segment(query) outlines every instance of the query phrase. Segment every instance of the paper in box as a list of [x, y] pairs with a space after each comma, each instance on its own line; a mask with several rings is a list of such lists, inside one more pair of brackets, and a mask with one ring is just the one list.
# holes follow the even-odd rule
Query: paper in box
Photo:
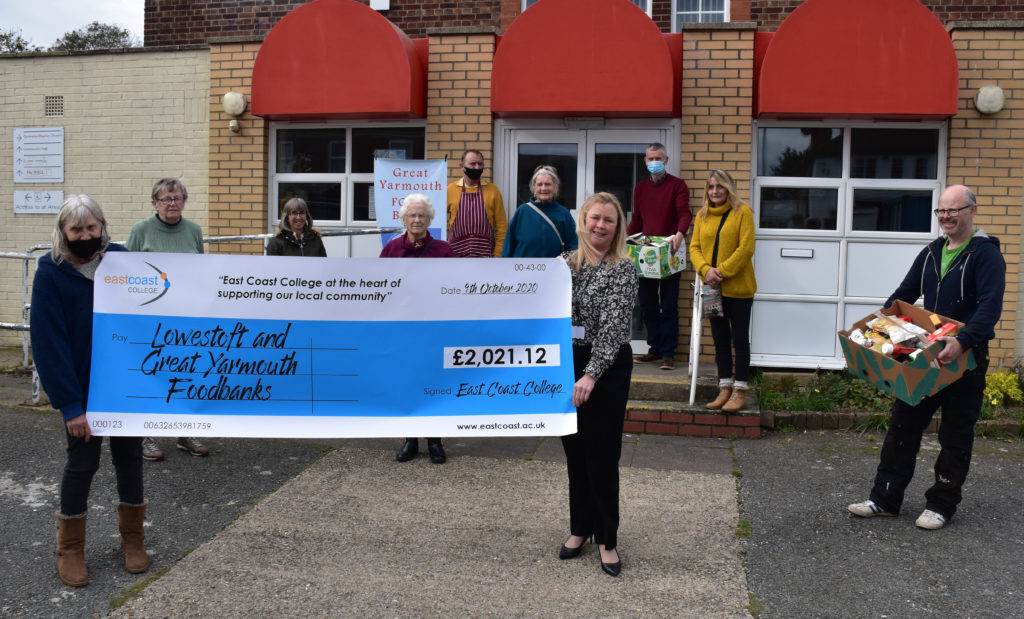
[[[838, 332], [849, 372], [912, 406], [956, 381], [969, 369], [978, 367], [971, 350], [964, 352], [955, 361], [940, 366], [935, 359], [944, 346], [943, 342], [937, 341], [910, 360], [900, 362], [874, 349], [865, 347], [851, 340], [848, 336], [853, 329], [867, 330], [867, 323], [877, 317], [873, 314], [856, 322], [851, 329]], [[913, 323], [930, 333], [935, 330], [929, 317], [934, 314], [898, 299], [890, 308], [880, 309], [881, 314], [889, 316], [900, 315], [910, 318]], [[939, 315], [942, 323], [951, 322], [962, 328], [964, 323]]]
[[686, 246], [684, 238], [676, 252], [671, 252], [670, 243], [665, 237], [638, 234], [627, 237], [627, 249], [640, 277], [661, 279], [686, 269]]

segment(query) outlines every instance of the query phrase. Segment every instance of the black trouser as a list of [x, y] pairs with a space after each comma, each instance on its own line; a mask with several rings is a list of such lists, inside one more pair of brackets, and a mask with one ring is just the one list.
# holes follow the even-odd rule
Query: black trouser
[[679, 292], [681, 273], [677, 273], [662, 279], [639, 278], [638, 296], [647, 332], [647, 342], [651, 351], [664, 359], [674, 357], [679, 335], [678, 312]]
[[[88, 497], [93, 477], [99, 468], [103, 437], [94, 435], [87, 441], [82, 437], [73, 437], [67, 433], [67, 459], [64, 468], [60, 491], [60, 513], [65, 516], [77, 516], [87, 513]], [[144, 504], [143, 481], [142, 437], [110, 437], [110, 449], [115, 472], [118, 495], [120, 502], [135, 505]]]
[[[597, 381], [587, 402], [577, 408], [577, 433], [561, 437], [566, 456], [569, 483], [570, 533], [584, 538], [594, 534], [596, 543], [603, 544], [608, 550], [616, 548], [619, 519], [619, 479], [618, 464], [621, 453], [623, 425], [633, 363], [629, 344], [620, 348], [613, 364]], [[591, 354], [590, 346], [573, 345], [575, 375], [577, 380], [582, 376]]]
[[[904, 493], [913, 476], [923, 433], [940, 405], [942, 412], [939, 434], [940, 451], [934, 467], [935, 483], [925, 492], [926, 508], [951, 518], [962, 498], [961, 491], [969, 470], [974, 438], [974, 427], [980, 414], [988, 362], [987, 358], [978, 359], [979, 367], [969, 371], [959, 380], [913, 407], [897, 399], [893, 406], [889, 427], [882, 447], [881, 456], [870, 498], [886, 511], [895, 514], [899, 513], [904, 497]], [[984, 356], [975, 351], [976, 358]]]
[[720, 379], [733, 378], [733, 349], [735, 349], [735, 380], [744, 381], [749, 380], [750, 356], [749, 335], [753, 298], [735, 298], [722, 296], [724, 317], [714, 317], [709, 319], [712, 331], [718, 375]]

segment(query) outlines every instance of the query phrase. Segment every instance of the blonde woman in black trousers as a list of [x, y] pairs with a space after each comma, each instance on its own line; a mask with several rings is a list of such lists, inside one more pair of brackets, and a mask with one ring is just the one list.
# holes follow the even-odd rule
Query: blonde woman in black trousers
[[572, 272], [572, 308], [574, 365], [576, 380], [573, 392], [573, 403], [577, 408], [577, 433], [562, 437], [569, 480], [570, 536], [558, 553], [561, 560], [580, 556], [587, 538], [592, 536], [599, 547], [601, 567], [610, 576], [619, 576], [621, 561], [616, 550], [619, 519], [619, 486], [618, 463], [621, 452], [621, 438], [633, 363], [630, 345], [630, 320], [638, 288], [637, 274], [625, 248], [625, 218], [618, 200], [609, 192], [591, 195], [581, 206], [577, 226], [579, 249], [564, 254]]

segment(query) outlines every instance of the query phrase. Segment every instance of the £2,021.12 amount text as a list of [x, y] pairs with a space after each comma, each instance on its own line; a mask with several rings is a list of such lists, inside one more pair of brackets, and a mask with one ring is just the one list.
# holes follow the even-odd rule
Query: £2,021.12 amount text
[[444, 348], [444, 369], [450, 369], [488, 367], [549, 367], [559, 365], [560, 345], [552, 345], [516, 346], [447, 347]]

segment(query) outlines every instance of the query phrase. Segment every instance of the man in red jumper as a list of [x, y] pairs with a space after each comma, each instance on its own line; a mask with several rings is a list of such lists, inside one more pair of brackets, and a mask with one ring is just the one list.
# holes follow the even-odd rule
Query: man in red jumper
[[[666, 237], [671, 245], [671, 251], [675, 252], [684, 241], [692, 218], [689, 202], [689, 191], [685, 181], [666, 172], [668, 157], [665, 145], [654, 142], [646, 147], [645, 161], [650, 177], [637, 184], [634, 190], [634, 210], [627, 234], [640, 234]], [[647, 331], [648, 353], [634, 357], [636, 362], [646, 363], [660, 361], [662, 370], [673, 370], [675, 350], [678, 340], [678, 302], [681, 273], [676, 273], [662, 279], [639, 278], [639, 301]]]

